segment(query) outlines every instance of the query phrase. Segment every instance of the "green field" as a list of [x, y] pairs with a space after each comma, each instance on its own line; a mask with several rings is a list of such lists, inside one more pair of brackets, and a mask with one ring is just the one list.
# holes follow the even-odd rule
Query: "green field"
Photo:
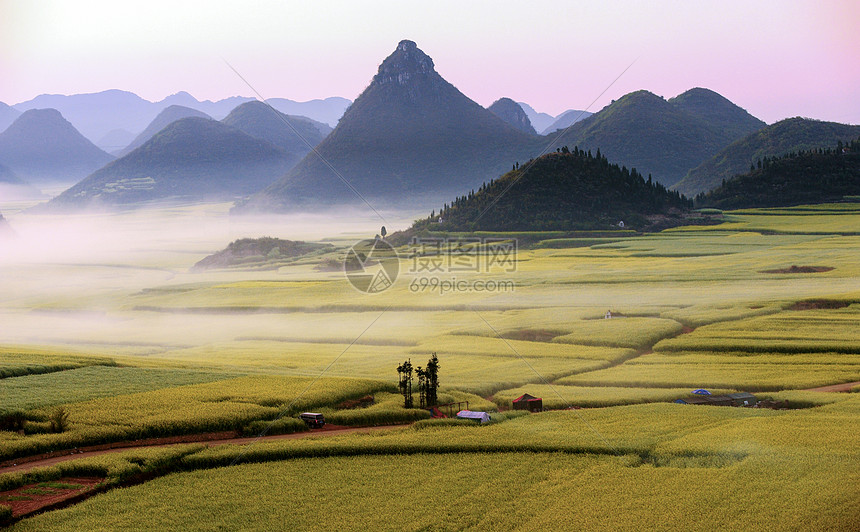
[[[352, 530], [358, 523], [380, 529], [475, 528], [487, 529], [652, 528], [670, 530], [689, 528], [846, 529], [857, 519], [856, 492], [848, 488], [860, 480], [854, 426], [860, 403], [856, 397], [847, 396], [817, 412], [685, 407], [681, 405], [647, 405], [525, 416], [496, 425], [403, 430], [383, 436], [357, 436], [264, 443], [249, 448], [224, 446], [211, 450], [185, 446], [168, 455], [134, 451], [54, 470], [55, 475], [97, 470], [130, 472], [159, 465], [181, 472], [136, 487], [113, 491], [71, 508], [24, 521], [15, 530], [108, 527], [210, 529], [199, 515], [220, 515], [226, 528], [269, 528], [275, 526]], [[421, 481], [396, 482], [402, 474], [427, 471]], [[738, 485], [769, 497], [736, 497]], [[367, 491], [386, 491], [388, 497], [367, 499]], [[587, 428], [586, 422], [604, 429], [600, 437]]]
[[[847, 529], [859, 521], [857, 432], [860, 394], [803, 391], [809, 388], [860, 381], [860, 204], [733, 212], [723, 225], [679, 228], [652, 235], [589, 239], [546, 234], [547, 243], [518, 251], [515, 271], [442, 273], [439, 279], [513, 281], [513, 291], [416, 292], [408, 287], [417, 274], [404, 250], [399, 281], [383, 294], [367, 295], [355, 291], [339, 272], [316, 270], [318, 262], [337, 257], [358, 236], [333, 234], [336, 251], [269, 271], [188, 272], [189, 266], [228, 243], [212, 236], [161, 237], [76, 262], [0, 263], [0, 324], [0, 413], [22, 412], [25, 433], [0, 429], [0, 460], [99, 443], [216, 431], [287, 432], [304, 429], [293, 416], [302, 409], [319, 410], [339, 425], [381, 425], [425, 419], [426, 411], [404, 410], [396, 393], [397, 365], [407, 359], [422, 367], [433, 352], [440, 358], [441, 401], [469, 401], [471, 409], [508, 410], [512, 399], [525, 393], [542, 397], [547, 409], [583, 408], [517, 417], [498, 414], [491, 426], [453, 426], [426, 420], [409, 429], [373, 434], [260, 442], [248, 448], [187, 446], [170, 450], [141, 450], [74, 462], [39, 473], [44, 481], [88, 472], [118, 483], [145, 472], [173, 473], [131, 488], [109, 492], [72, 507], [21, 521], [15, 529], [212, 528], [195, 515], [225, 515], [224, 528], [534, 529], [609, 528], [704, 529]], [[745, 391], [790, 404], [792, 410], [713, 408], [672, 404], [698, 387], [714, 392]], [[169, 228], [169, 217], [210, 216], [206, 210], [190, 208], [164, 213], [115, 215], [114, 225], [140, 236], [143, 224]], [[67, 430], [50, 434], [49, 420], [58, 406], [68, 413]], [[765, 273], [793, 266], [833, 268], [814, 273]], [[375, 403], [366, 408], [343, 408], [343, 403], [370, 395]], [[0, 486], [18, 486], [30, 477], [0, 474]], [[49, 291], [41, 285], [49, 277], [67, 280]]]

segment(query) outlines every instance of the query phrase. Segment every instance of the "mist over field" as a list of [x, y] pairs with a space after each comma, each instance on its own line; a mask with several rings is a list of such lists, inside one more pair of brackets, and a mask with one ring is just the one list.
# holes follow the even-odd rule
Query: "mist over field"
[[[209, 341], [239, 335], [245, 325], [234, 324], [229, 333], [220, 325], [213, 327], [213, 319], [163, 316], [152, 316], [143, 321], [131, 321], [124, 297], [163, 285], [178, 285], [212, 280], [212, 274], [188, 272], [195, 263], [237, 239], [267, 236], [291, 240], [332, 241], [343, 247], [378, 233], [383, 222], [375, 215], [353, 209], [283, 215], [229, 215], [230, 204], [158, 206], [136, 210], [53, 214], [35, 214], [27, 211], [33, 202], [17, 202], [0, 205], [15, 235], [0, 242], [0, 315], [0, 343], [115, 344], [184, 344]], [[411, 223], [408, 213], [387, 211], [384, 215], [393, 228]], [[284, 334], [282, 324], [270, 324], [256, 328], [253, 334], [275, 336]], [[255, 279], [290, 279], [289, 273], [275, 270], [256, 274]], [[222, 277], [239, 279], [243, 274], [227, 274]], [[225, 324], [231, 319], [214, 319]]]
[[840, 1], [602, 2], [432, 2], [410, 7], [391, 0], [310, 2], [81, 2], [0, 0], [2, 80], [0, 87], [0, 530], [489, 530], [858, 530], [860, 489], [860, 148], [857, 7]]

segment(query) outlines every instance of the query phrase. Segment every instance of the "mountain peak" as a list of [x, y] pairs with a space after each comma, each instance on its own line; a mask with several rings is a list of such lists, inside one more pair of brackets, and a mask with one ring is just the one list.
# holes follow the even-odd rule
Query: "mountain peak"
[[431, 75], [436, 74], [433, 61], [430, 57], [417, 47], [415, 42], [408, 40], [402, 40], [398, 45], [395, 51], [383, 61], [373, 81], [379, 84], [396, 83], [400, 85], [405, 85], [413, 75]]
[[417, 45], [414, 41], [404, 39], [399, 42], [397, 49], [400, 50], [405, 51], [418, 50]]
[[0, 160], [19, 176], [27, 181], [37, 184], [53, 182], [66, 182], [79, 179], [110, 161], [112, 157], [98, 148], [82, 135], [55, 109], [31, 109], [21, 114], [4, 132], [0, 133]]
[[502, 97], [491, 105], [488, 110], [515, 128], [526, 133], [534, 135], [536, 132], [523, 108], [517, 103], [510, 98]]
[[[382, 63], [372, 81], [347, 110], [334, 129], [320, 144], [286, 175], [244, 203], [236, 206], [239, 211], [304, 209], [315, 205], [356, 203], [356, 190], [369, 201], [379, 201], [384, 204], [409, 200], [411, 205], [434, 206], [450, 195], [463, 193], [511, 168], [512, 162], [527, 160], [541, 149], [542, 140], [519, 131], [463, 94], [434, 70], [433, 61], [411, 41], [403, 41]], [[346, 186], [323, 161], [329, 161], [351, 185]]]

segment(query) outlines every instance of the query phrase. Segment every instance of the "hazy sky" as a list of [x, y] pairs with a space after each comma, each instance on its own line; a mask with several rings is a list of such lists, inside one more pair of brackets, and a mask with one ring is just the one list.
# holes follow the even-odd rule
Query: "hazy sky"
[[400, 39], [409, 38], [433, 58], [440, 74], [470, 97], [485, 106], [503, 95], [529, 103], [538, 110], [552, 114], [587, 106], [635, 59], [635, 65], [589, 109], [594, 111], [631, 90], [646, 89], [668, 98], [694, 86], [710, 87], [769, 123], [792, 115], [860, 124], [860, 1], [746, 1], [584, 2], [544, 1], [325, 2], [133, 0], [87, 1], [0, 0], [0, 100], [11, 105], [44, 93], [95, 92], [112, 88], [129, 90], [153, 101], [184, 89], [201, 100], [253, 94], [221, 60], [223, 56], [264, 96], [305, 100], [330, 96], [356, 98]]

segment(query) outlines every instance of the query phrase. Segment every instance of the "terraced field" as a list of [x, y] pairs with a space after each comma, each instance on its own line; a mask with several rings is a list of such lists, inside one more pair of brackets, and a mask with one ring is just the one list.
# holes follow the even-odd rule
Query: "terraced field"
[[[300, 409], [319, 409], [340, 425], [372, 424], [422, 419], [427, 413], [401, 409], [396, 391], [397, 365], [408, 358], [417, 366], [438, 353], [443, 401], [469, 401], [473, 408], [506, 410], [512, 399], [526, 393], [542, 397], [547, 408], [568, 410], [521, 417], [498, 415], [488, 427], [451, 426], [426, 419], [407, 431], [259, 444], [240, 450], [230, 446], [120, 455], [38, 473], [40, 480], [90, 472], [117, 484], [146, 471], [179, 472], [134, 488], [102, 494], [76, 507], [21, 521], [20, 529], [89, 528], [97, 522], [196, 529], [195, 512], [232, 512], [231, 527], [314, 526], [305, 510], [315, 503], [331, 517], [324, 527], [349, 529], [358, 522], [388, 527], [396, 515], [405, 520], [398, 529], [451, 528], [503, 529], [597, 527], [808, 529], [844, 529], [860, 518], [851, 502], [857, 500], [857, 395], [802, 391], [809, 388], [860, 381], [860, 234], [860, 205], [827, 206], [731, 213], [724, 225], [681, 228], [654, 235], [575, 239], [549, 234], [546, 244], [518, 251], [516, 271], [439, 273], [440, 279], [514, 281], [514, 291], [415, 292], [408, 287], [418, 274], [404, 249], [400, 280], [380, 295], [359, 294], [339, 273], [317, 269], [320, 262], [340, 256], [349, 238], [335, 240], [338, 251], [267, 272], [219, 271], [195, 274], [186, 269], [222, 244], [141, 242], [132, 263], [119, 267], [113, 254], [97, 263], [26, 265], [0, 262], [0, 288], [11, 295], [0, 306], [0, 411], [23, 415], [24, 433], [0, 429], [0, 460], [90, 444], [213, 431], [291, 431], [303, 428], [292, 416]], [[788, 404], [793, 410], [710, 408], [670, 404], [698, 387], [716, 392], [745, 391]], [[361, 494], [381, 490], [386, 478], [415, 476], [417, 470], [429, 473], [397, 488], [398, 500], [423, 501], [421, 505], [368, 505]], [[28, 273], [75, 280], [47, 294]], [[67, 430], [51, 434], [49, 421], [60, 406], [69, 414]], [[284, 503], [274, 508], [238, 495], [249, 490]], [[340, 404], [373, 395], [371, 408], [343, 409]], [[18, 485], [29, 477], [0, 475], [0, 487]], [[514, 486], [535, 486], [532, 495], [517, 499]], [[277, 490], [304, 482], [305, 495]], [[791, 266], [827, 267], [792, 274]], [[256, 463], [229, 467], [238, 459]], [[321, 468], [333, 475], [313, 477]]]

